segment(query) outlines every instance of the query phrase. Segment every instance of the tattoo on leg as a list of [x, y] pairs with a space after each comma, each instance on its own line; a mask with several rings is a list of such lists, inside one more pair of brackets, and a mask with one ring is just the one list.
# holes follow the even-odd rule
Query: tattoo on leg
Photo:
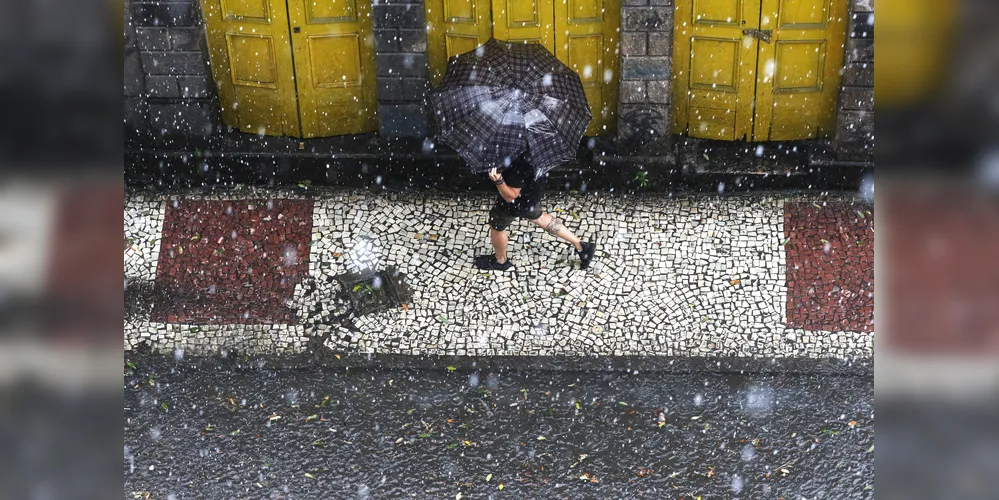
[[558, 234], [562, 229], [566, 228], [558, 218], [552, 217], [551, 221], [546, 225], [545, 230], [550, 234], [554, 236], [558, 236]]

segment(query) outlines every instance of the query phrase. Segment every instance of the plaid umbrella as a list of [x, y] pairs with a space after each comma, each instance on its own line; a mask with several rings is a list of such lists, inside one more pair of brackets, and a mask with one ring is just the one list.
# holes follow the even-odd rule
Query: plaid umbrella
[[538, 178], [562, 162], [574, 159], [577, 147], [591, 118], [590, 112], [579, 76], [539, 44], [510, 43], [491, 39], [478, 49], [450, 58], [443, 82], [430, 93], [431, 104], [440, 126], [439, 138], [455, 149], [476, 173], [509, 166], [513, 159], [529, 150], [528, 159]]

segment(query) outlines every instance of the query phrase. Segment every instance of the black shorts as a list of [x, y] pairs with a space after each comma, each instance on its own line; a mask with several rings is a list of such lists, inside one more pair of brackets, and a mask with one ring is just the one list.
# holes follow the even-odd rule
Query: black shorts
[[498, 200], [489, 213], [489, 224], [491, 228], [497, 231], [504, 231], [517, 218], [532, 220], [538, 219], [542, 214], [542, 210], [538, 204], [526, 208], [503, 202]]

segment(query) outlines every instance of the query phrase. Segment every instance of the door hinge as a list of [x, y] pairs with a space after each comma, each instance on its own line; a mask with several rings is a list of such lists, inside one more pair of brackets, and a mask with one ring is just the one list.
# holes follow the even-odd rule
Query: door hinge
[[762, 41], [766, 43], [770, 43], [772, 35], [772, 30], [746, 29], [742, 30], [744, 36], [749, 36], [757, 39]]

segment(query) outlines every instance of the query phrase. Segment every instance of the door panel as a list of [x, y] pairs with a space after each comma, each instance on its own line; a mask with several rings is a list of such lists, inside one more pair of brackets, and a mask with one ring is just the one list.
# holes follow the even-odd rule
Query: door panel
[[299, 131], [290, 40], [287, 27], [287, 13], [283, 2], [272, 0], [203, 0], [202, 7], [206, 19], [208, 43], [213, 75], [218, 88], [224, 123], [247, 133], [273, 135], [297, 135]]
[[761, 74], [757, 90], [758, 97], [753, 138], [758, 141], [810, 139], [833, 134], [835, 126], [835, 102], [838, 91], [843, 58], [847, 2], [832, 0], [762, 0], [761, 29], [773, 29], [773, 43], [760, 43], [759, 68]]
[[427, 0], [427, 18], [430, 29], [428, 33], [428, 60], [431, 82], [434, 86], [442, 79], [446, 70], [447, 59], [456, 55], [473, 50], [488, 41], [492, 34], [490, 4], [489, 0]]
[[697, 137], [726, 140], [789, 140], [815, 138], [834, 132], [834, 115], [845, 36], [846, 2], [839, 0], [687, 0], [677, 3], [674, 33], [674, 132]]
[[592, 117], [585, 135], [592, 136], [611, 133], [616, 129], [616, 118], [618, 94], [618, 29], [620, 25], [620, 13], [619, 0], [555, 0], [555, 22], [556, 56], [580, 75]]
[[554, 8], [553, 0], [492, 0], [493, 35], [496, 39], [513, 42], [520, 41], [532, 43], [540, 43], [555, 55], [555, 31]]
[[307, 138], [367, 132], [377, 130], [376, 81], [370, 6], [367, 1], [341, 0], [320, 3], [308, 0], [289, 0], [288, 5], [292, 30], [302, 135]]

